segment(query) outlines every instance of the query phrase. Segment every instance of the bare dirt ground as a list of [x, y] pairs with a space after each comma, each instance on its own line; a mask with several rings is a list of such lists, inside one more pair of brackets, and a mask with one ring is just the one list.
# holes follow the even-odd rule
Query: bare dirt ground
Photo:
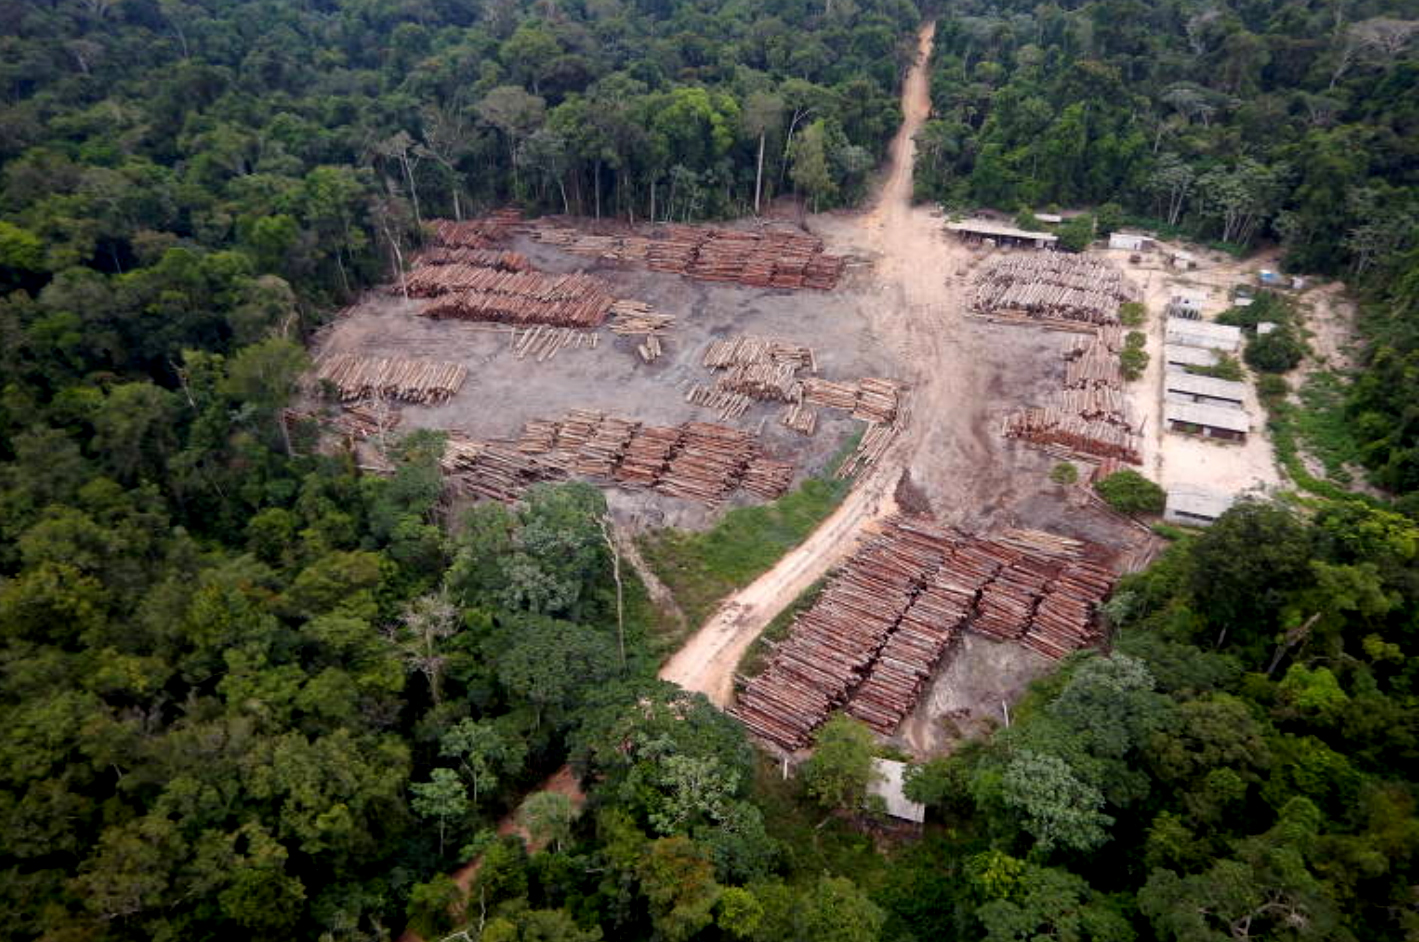
[[1131, 262], [1129, 251], [1104, 249], [1100, 253], [1124, 269], [1143, 290], [1150, 318], [1144, 330], [1148, 337], [1149, 364], [1144, 376], [1130, 386], [1130, 403], [1136, 415], [1146, 418], [1143, 437], [1144, 473], [1166, 488], [1189, 485], [1235, 494], [1273, 489], [1282, 482], [1266, 426], [1266, 414], [1257, 398], [1253, 381], [1249, 377], [1245, 405], [1251, 428], [1246, 443], [1236, 444], [1167, 432], [1163, 424], [1164, 341], [1167, 302], [1183, 291], [1203, 297], [1203, 319], [1210, 320], [1232, 305], [1231, 292], [1236, 285], [1255, 285], [1258, 270], [1275, 266], [1275, 256], [1262, 253], [1243, 261], [1188, 245], [1188, 250], [1199, 257], [1201, 268], [1185, 272], [1168, 267], [1164, 252], [1142, 253], [1140, 262]]
[[889, 453], [812, 536], [751, 585], [727, 599], [718, 612], [662, 669], [661, 676], [726, 705], [732, 697], [734, 668], [755, 638], [779, 612], [850, 553], [873, 522], [897, 509], [893, 492], [905, 472], [940, 520], [974, 531], [1018, 524], [1047, 529], [1119, 547], [1136, 545], [1141, 534], [1118, 520], [1062, 498], [1046, 476], [1054, 460], [1004, 439], [997, 433], [1003, 414], [1021, 405], [1037, 403], [1061, 381], [1067, 335], [1034, 328], [998, 325], [965, 316], [969, 271], [985, 256], [945, 236], [940, 216], [929, 207], [911, 205], [914, 136], [930, 112], [927, 75], [934, 23], [920, 31], [918, 60], [903, 85], [904, 122], [891, 146], [889, 167], [870, 211], [812, 216], [810, 226], [834, 251], [870, 258], [873, 266], [853, 277], [851, 288], [876, 298], [864, 308], [872, 337], [894, 355], [895, 375], [911, 383], [911, 418]]
[[1004, 722], [1008, 708], [1022, 695], [1029, 684], [1054, 668], [1054, 661], [1019, 645], [998, 642], [967, 632], [962, 638], [954, 653], [935, 677], [916, 708], [903, 724], [896, 737], [909, 751], [918, 756], [941, 755], [965, 739], [982, 736]]

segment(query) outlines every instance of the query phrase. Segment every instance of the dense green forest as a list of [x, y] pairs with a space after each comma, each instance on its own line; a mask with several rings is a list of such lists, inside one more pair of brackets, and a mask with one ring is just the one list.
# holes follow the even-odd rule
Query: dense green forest
[[1419, 362], [1419, 122], [1419, 22], [1406, 0], [1199, 3], [1108, 0], [1077, 5], [1029, 0], [968, 0], [950, 4], [939, 23], [932, 77], [933, 118], [918, 137], [917, 194], [955, 206], [986, 205], [1002, 209], [1091, 206], [1104, 229], [1129, 220], [1162, 232], [1242, 250], [1264, 241], [1280, 245], [1288, 270], [1348, 278], [1369, 302], [1365, 325], [1371, 345], [1364, 376], [1349, 398], [1348, 409], [1374, 482], [1398, 494], [1419, 489], [1419, 420], [1412, 394]]
[[[1010, 728], [913, 778], [932, 815], [922, 841], [875, 843], [862, 787], [871, 746], [860, 726], [834, 721], [814, 761], [787, 782], [751, 748], [735, 720], [655, 679], [657, 615], [629, 572], [619, 599], [600, 492], [576, 485], [535, 490], [522, 505], [443, 514], [435, 435], [400, 441], [392, 476], [368, 476], [277, 420], [307, 362], [301, 342], [337, 304], [380, 277], [423, 220], [513, 202], [538, 210], [678, 220], [737, 214], [791, 190], [824, 206], [856, 201], [899, 118], [895, 92], [921, 14], [907, 2], [667, 2], [54, 0], [0, 5], [0, 727], [0, 935], [21, 940], [388, 939], [410, 923], [430, 939], [455, 928], [450, 903], [483, 942], [619, 939], [858, 940], [1419, 939], [1419, 831], [1413, 770], [1419, 760], [1419, 525], [1374, 501], [1244, 505], [1123, 584], [1108, 608], [1117, 649], [1072, 660], [1027, 697]], [[1416, 61], [1397, 8], [1363, 3], [1038, 6], [1003, 0], [986, 8], [952, 3], [941, 21], [919, 180], [923, 196], [955, 202], [1107, 204], [1207, 240], [1281, 240], [1297, 267], [1356, 278], [1375, 348], [1348, 401], [1376, 478], [1400, 495], [1419, 491], [1419, 249], [1414, 248]], [[589, 793], [584, 808], [530, 789], [567, 761]], [[493, 822], [516, 807], [544, 850], [492, 833]], [[444, 875], [477, 853], [483, 860], [466, 901]], [[1233, 210], [1210, 201], [1260, 181], [1266, 201]]]

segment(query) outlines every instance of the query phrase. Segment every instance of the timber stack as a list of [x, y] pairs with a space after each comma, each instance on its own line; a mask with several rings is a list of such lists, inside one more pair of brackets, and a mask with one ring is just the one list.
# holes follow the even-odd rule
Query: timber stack
[[1002, 429], [1004, 435], [1047, 447], [1057, 446], [1090, 459], [1111, 459], [1141, 464], [1140, 436], [1128, 409], [1116, 346], [1112, 346], [1119, 338], [1105, 330], [1095, 336], [1079, 342], [1065, 354], [1066, 363], [1063, 389], [1053, 393], [1045, 407], [1021, 410], [1007, 416]]
[[982, 266], [977, 276], [971, 308], [980, 313], [1017, 313], [1044, 320], [1084, 322], [1095, 325], [1118, 325], [1118, 306], [1124, 302], [1140, 300], [1140, 292], [1117, 268], [1104, 260], [1058, 252], [1032, 252], [997, 256]]
[[479, 249], [494, 249], [502, 243], [522, 225], [521, 211], [511, 208], [497, 210], [485, 217], [460, 221], [441, 219], [428, 221], [425, 226], [428, 242], [436, 247]]
[[894, 380], [871, 377], [865, 377], [855, 383], [842, 383], [816, 378], [804, 379], [802, 392], [804, 401], [816, 405], [853, 412], [854, 417], [871, 423], [888, 424], [894, 422], [899, 408], [904, 385]]
[[574, 474], [631, 488], [652, 488], [659, 492], [714, 505], [739, 488], [765, 499], [776, 499], [790, 487], [794, 469], [790, 463], [777, 461], [764, 454], [752, 433], [717, 424], [690, 421], [677, 427], [647, 426], [635, 421], [590, 410], [572, 410], [562, 421], [534, 420], [527, 423], [513, 449], [523, 454], [540, 456], [542, 464]]
[[468, 369], [460, 364], [439, 361], [358, 356], [346, 354], [337, 354], [322, 358], [316, 363], [315, 379], [318, 384], [330, 384], [341, 401], [380, 398], [395, 399], [418, 404], [439, 404], [457, 393], [466, 379]]
[[414, 267], [419, 268], [428, 266], [461, 265], [493, 269], [510, 272], [532, 270], [532, 265], [525, 255], [515, 252], [497, 249], [488, 249], [459, 246], [434, 245], [424, 250], [415, 258]]
[[601, 280], [585, 274], [553, 275], [537, 272], [509, 272], [458, 264], [418, 268], [406, 280], [411, 296], [437, 299], [422, 313], [431, 317], [526, 324], [541, 323], [557, 326], [589, 328], [599, 326], [611, 311], [613, 300]]
[[531, 238], [583, 256], [646, 264], [651, 270], [682, 275], [696, 279], [764, 288], [833, 290], [843, 272], [846, 258], [825, 253], [821, 239], [798, 231], [775, 228], [735, 230], [716, 227], [667, 224], [653, 227], [642, 233], [597, 234], [550, 223], [539, 223], [531, 229]]
[[545, 325], [538, 325], [524, 330], [512, 330], [511, 348], [515, 357], [520, 360], [530, 356], [538, 363], [549, 361], [564, 348], [581, 348], [596, 349], [600, 338], [594, 332], [569, 328], [558, 328]]
[[564, 479], [566, 475], [563, 469], [518, 449], [515, 444], [503, 442], [484, 442], [449, 436], [440, 463], [451, 487], [469, 496], [506, 502], [517, 501], [533, 484]]
[[1112, 590], [1114, 575], [1085, 556], [1098, 556], [1098, 548], [1031, 530], [1008, 533], [1009, 543], [960, 534], [923, 517], [893, 517], [834, 574], [814, 605], [797, 616], [786, 639], [775, 647], [763, 672], [746, 683], [732, 711], [758, 736], [786, 750], [800, 749], [832, 711], [842, 708], [883, 735], [893, 735], [920, 699], [930, 678], [967, 629], [996, 640], [1010, 640], [1054, 660], [1101, 639], [1094, 625], [1096, 607]]

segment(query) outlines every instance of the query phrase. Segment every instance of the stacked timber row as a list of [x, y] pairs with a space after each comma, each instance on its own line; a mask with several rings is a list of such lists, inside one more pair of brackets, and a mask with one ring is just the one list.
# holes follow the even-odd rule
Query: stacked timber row
[[711, 423], [691, 422], [675, 427], [648, 426], [632, 420], [588, 410], [573, 410], [561, 421], [535, 420], [528, 422], [514, 448], [522, 454], [539, 456], [543, 464], [571, 474], [609, 481], [626, 488], [648, 487], [669, 495], [716, 505], [739, 487], [763, 499], [776, 499], [788, 489], [794, 474], [793, 464], [774, 460], [762, 452], [753, 433]]
[[[710, 342], [701, 358], [705, 367], [718, 373], [712, 386], [696, 385], [687, 395], [687, 401], [713, 409], [724, 419], [739, 417], [751, 406], [754, 400], [794, 403], [802, 413], [802, 387], [797, 377], [799, 371], [806, 368], [816, 371], [816, 361], [811, 348], [776, 338], [741, 335], [729, 339]], [[799, 413], [796, 428], [802, 433], [811, 434], [816, 425], [816, 415], [804, 420]]]
[[1076, 321], [1099, 325], [1118, 325], [1117, 309], [1121, 303], [1140, 299], [1139, 291], [1118, 269], [1103, 260], [1057, 252], [1032, 252], [997, 256], [984, 265], [977, 276], [972, 308], [979, 313], [1018, 313], [1045, 320]]
[[1045, 407], [1019, 411], [1005, 417], [1003, 432], [1006, 437], [1019, 438], [1034, 444], [1063, 447], [1084, 457], [1141, 463], [1140, 429], [1136, 428], [1128, 410], [1118, 356], [1119, 332], [1105, 328], [1096, 335], [1078, 343], [1066, 353], [1064, 388], [1052, 394]]
[[485, 217], [470, 220], [458, 221], [443, 219], [429, 221], [425, 226], [429, 243], [436, 247], [479, 249], [493, 249], [506, 240], [522, 223], [521, 212], [516, 209], [499, 209]]
[[339, 354], [323, 358], [317, 362], [315, 376], [316, 382], [333, 386], [340, 400], [347, 401], [370, 398], [391, 398], [418, 404], [437, 404], [451, 398], [461, 387], [467, 376], [467, 368], [459, 364], [439, 361], [373, 357]]
[[511, 443], [474, 441], [450, 436], [440, 463], [451, 486], [469, 496], [508, 502], [516, 501], [535, 483], [566, 479], [565, 470], [536, 456], [523, 452]]
[[803, 381], [802, 397], [804, 401], [814, 405], [851, 411], [855, 417], [871, 423], [888, 424], [895, 421], [904, 385], [894, 380], [871, 377], [865, 377], [854, 383], [842, 383], [816, 378], [808, 378]]
[[494, 269], [511, 272], [532, 270], [532, 264], [523, 254], [506, 250], [434, 245], [421, 252], [414, 261], [414, 268], [447, 265], [462, 265]]
[[589, 328], [599, 326], [611, 310], [614, 300], [601, 280], [585, 274], [553, 275], [532, 271], [512, 272], [460, 264], [419, 267], [405, 280], [411, 296], [437, 299], [423, 313], [431, 317]]
[[741, 284], [751, 287], [830, 290], [835, 287], [845, 265], [845, 258], [824, 253], [821, 239], [796, 231], [779, 229], [737, 230], [701, 226], [669, 225], [655, 227], [646, 234], [595, 234], [553, 224], [539, 224], [532, 229], [532, 238], [585, 256], [647, 264], [652, 270], [683, 275], [703, 280]]
[[1004, 541], [965, 536], [921, 518], [891, 518], [833, 577], [815, 604], [795, 620], [787, 639], [775, 648], [764, 671], [747, 683], [732, 711], [757, 735], [789, 751], [806, 745], [817, 726], [839, 707], [884, 735], [891, 735], [915, 707], [929, 679], [966, 629], [994, 639], [1013, 641], [1054, 659], [1100, 639], [1093, 626], [1095, 609], [1112, 588], [1113, 575], [1086, 559], [1083, 544], [1035, 531], [1014, 531]]

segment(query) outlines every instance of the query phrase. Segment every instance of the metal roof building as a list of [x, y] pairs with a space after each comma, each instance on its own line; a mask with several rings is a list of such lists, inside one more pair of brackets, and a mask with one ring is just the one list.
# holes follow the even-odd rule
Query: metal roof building
[[1179, 486], [1168, 490], [1164, 514], [1164, 520], [1171, 523], [1196, 526], [1209, 525], [1229, 509], [1235, 502], [1233, 495], [1193, 486]]
[[1051, 233], [1023, 230], [1010, 225], [986, 219], [971, 219], [958, 222], [947, 223], [946, 228], [962, 237], [983, 239], [988, 238], [1015, 244], [1028, 244], [1038, 248], [1048, 248], [1058, 241], [1058, 237]]
[[1164, 352], [1164, 359], [1167, 366], [1170, 370], [1182, 370], [1189, 366], [1206, 367], [1216, 365], [1220, 358], [1218, 352], [1212, 349], [1170, 343], [1165, 345]]
[[1129, 251], [1138, 251], [1152, 246], [1153, 239], [1143, 234], [1116, 231], [1111, 233], [1109, 237], [1109, 248], [1114, 249], [1121, 249]]
[[1168, 430], [1188, 434], [1197, 434], [1212, 438], [1234, 441], [1244, 441], [1251, 427], [1247, 413], [1239, 409], [1214, 405], [1180, 402], [1168, 400], [1164, 402], [1164, 421]]
[[907, 799], [902, 790], [903, 778], [906, 766], [903, 762], [878, 758], [873, 760], [874, 770], [877, 774], [868, 787], [869, 794], [881, 796], [886, 804], [887, 813], [894, 817], [916, 823], [923, 823], [925, 816], [925, 805]]
[[1236, 352], [1240, 349], [1242, 332], [1240, 328], [1206, 321], [1198, 321], [1169, 318], [1166, 327], [1166, 343], [1207, 348], [1232, 353]]
[[1164, 382], [1165, 393], [1170, 401], [1182, 401], [1241, 409], [1244, 403], [1247, 387], [1245, 383], [1177, 371], [1166, 373]]

